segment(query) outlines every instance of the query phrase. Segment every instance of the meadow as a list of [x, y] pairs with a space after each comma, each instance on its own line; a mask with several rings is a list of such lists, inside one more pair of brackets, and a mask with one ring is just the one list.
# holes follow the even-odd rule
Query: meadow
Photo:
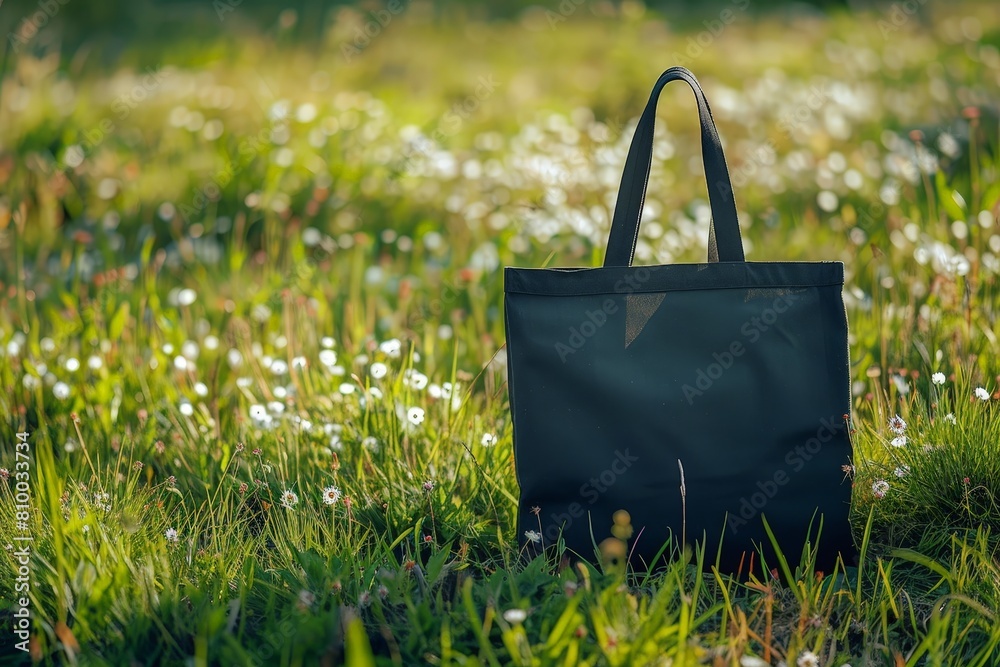
[[[12, 7], [0, 89], [0, 662], [53, 665], [441, 665], [996, 666], [1000, 662], [1000, 17], [989, 2], [900, 2], [865, 11], [768, 11], [736, 1], [668, 15], [635, 2], [544, 4], [496, 19], [441, 12], [422, 2], [330, 8], [323, 21], [289, 8], [261, 27], [235, 2], [204, 3], [189, 29], [146, 39], [59, 41], [57, 24], [28, 27]], [[520, 557], [514, 519], [517, 495], [506, 387], [502, 266], [597, 266], [634, 124], [657, 74], [676, 63], [692, 68], [704, 86], [726, 145], [748, 260], [843, 260], [852, 362], [853, 524], [862, 557], [831, 572], [816, 572], [809, 549], [784, 555], [770, 572], [702, 573], [705, 553], [675, 547], [670, 567], [657, 572]], [[646, 264], [703, 261], [709, 215], [693, 99], [679, 84], [661, 97], [656, 148], [636, 260]]]

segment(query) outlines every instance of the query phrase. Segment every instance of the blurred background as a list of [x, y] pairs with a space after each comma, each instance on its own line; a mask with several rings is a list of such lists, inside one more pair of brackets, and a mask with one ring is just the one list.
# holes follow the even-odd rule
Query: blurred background
[[[989, 2], [787, 2], [724, 0], [694, 3], [587, 0], [472, 2], [377, 0], [362, 3], [256, 2], [236, 0], [107, 2], [6, 0], [0, 9], [4, 46], [0, 117], [0, 283], [28, 282], [41, 300], [64, 288], [87, 296], [109, 274], [135, 277], [149, 261], [157, 266], [155, 289], [168, 294], [194, 282], [237, 302], [275, 299], [273, 286], [292, 286], [331, 304], [331, 320], [355, 338], [398, 331], [434, 338], [441, 318], [490, 345], [461, 349], [480, 365], [502, 340], [500, 266], [512, 264], [590, 265], [599, 260], [632, 126], [658, 73], [674, 64], [688, 65], [705, 85], [725, 142], [749, 256], [755, 259], [841, 259], [848, 263], [851, 306], [867, 307], [882, 290], [896, 290], [901, 303], [919, 305], [931, 296], [936, 274], [997, 273], [1000, 244], [991, 216], [1000, 192], [970, 166], [991, 170], [996, 145], [1000, 30]], [[702, 260], [709, 221], [691, 95], [670, 88], [661, 101], [654, 172], [637, 255], [643, 263]], [[446, 312], [430, 314], [430, 300], [443, 285], [457, 288]], [[249, 266], [270, 271], [264, 281], [229, 280]], [[13, 222], [21, 221], [24, 257], [14, 258]], [[878, 267], [868, 247], [893, 255], [893, 263]]]
[[[218, 654], [221, 664], [247, 664], [270, 637], [292, 664], [317, 664], [325, 645], [338, 665], [340, 609], [360, 605], [376, 652], [398, 651], [385, 623], [402, 639], [395, 664], [415, 664], [445, 645], [473, 656], [483, 641], [479, 616], [454, 617], [450, 595], [475, 581], [479, 608], [495, 606], [497, 568], [516, 561], [516, 484], [506, 387], [502, 266], [599, 266], [634, 124], [658, 75], [673, 64], [690, 67], [703, 84], [724, 141], [748, 260], [840, 260], [845, 264], [855, 425], [854, 516], [862, 527], [872, 514], [872, 545], [922, 546], [921, 554], [950, 554], [957, 533], [997, 525], [1000, 350], [1000, 17], [995, 0], [859, 2], [520, 0], [516, 2], [374, 0], [363, 2], [1, 0], [0, 11], [0, 411], [0, 476], [14, 489], [14, 432], [36, 432], [40, 508], [55, 532], [40, 538], [33, 599], [42, 653], [70, 657], [76, 642], [120, 665]], [[996, 664], [997, 627], [981, 609], [998, 608], [995, 534], [964, 554], [947, 589], [981, 601], [942, 612], [943, 580], [923, 578], [916, 589], [882, 586], [905, 566], [867, 567], [881, 598], [871, 603], [822, 592], [828, 622], [786, 607], [777, 637], [820, 633], [800, 646], [815, 648], [832, 637], [883, 647], [924, 650], [930, 663]], [[660, 96], [652, 170], [635, 257], [639, 263], [704, 262], [710, 221], [694, 98], [678, 84]], [[552, 613], [526, 624], [544, 645], [570, 594], [557, 572], [543, 589], [534, 565], [498, 609], [526, 604], [528, 590]], [[405, 571], [380, 580], [386, 562], [431, 554], [427, 590]], [[693, 626], [668, 626], [655, 615], [615, 626], [658, 630], [687, 649]], [[734, 613], [718, 599], [706, 644], [724, 646]], [[771, 606], [753, 602], [749, 632], [771, 637]], [[0, 503], [0, 545], [12, 541], [14, 502]], [[0, 618], [12, 612], [14, 577], [0, 577]], [[597, 594], [625, 610], [616, 584]], [[545, 655], [575, 655], [547, 644]], [[244, 605], [236, 624], [232, 595]]]

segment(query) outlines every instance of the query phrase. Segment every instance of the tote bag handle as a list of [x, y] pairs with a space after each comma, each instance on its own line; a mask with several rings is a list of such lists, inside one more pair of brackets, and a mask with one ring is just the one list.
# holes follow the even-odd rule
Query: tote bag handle
[[654, 87], [636, 128], [627, 157], [614, 212], [604, 266], [631, 266], [637, 240], [641, 213], [650, 174], [656, 109], [659, 94], [666, 83], [680, 79], [689, 84], [695, 95], [699, 111], [703, 157], [712, 215], [709, 237], [708, 262], [741, 262], [745, 261], [732, 186], [720, 140], [707, 100], [695, 76], [684, 67], [672, 67], [661, 75]]

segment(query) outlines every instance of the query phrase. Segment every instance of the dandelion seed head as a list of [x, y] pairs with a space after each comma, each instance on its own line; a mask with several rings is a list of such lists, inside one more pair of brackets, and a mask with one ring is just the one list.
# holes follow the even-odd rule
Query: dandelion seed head
[[402, 343], [397, 339], [393, 338], [382, 342], [379, 346], [379, 350], [391, 358], [399, 358], [402, 350]]
[[428, 383], [428, 377], [418, 372], [413, 372], [406, 378], [404, 378], [404, 384], [415, 390], [422, 390], [426, 388]]
[[177, 293], [176, 300], [177, 304], [181, 306], [190, 306], [197, 300], [197, 294], [195, 290], [190, 288], [186, 288]]
[[416, 407], [410, 407], [407, 412], [407, 419], [409, 423], [415, 426], [419, 425], [425, 420], [425, 412], [422, 408]]

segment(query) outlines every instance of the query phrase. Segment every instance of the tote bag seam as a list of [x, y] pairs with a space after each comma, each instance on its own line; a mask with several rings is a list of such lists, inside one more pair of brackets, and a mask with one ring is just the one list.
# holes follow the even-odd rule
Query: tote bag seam
[[576, 291], [572, 293], [547, 290], [543, 288], [534, 289], [518, 288], [505, 288], [505, 294], [519, 294], [560, 297], [572, 297], [606, 295], [626, 295], [641, 293], [682, 292], [693, 291], [751, 289], [811, 288], [818, 287], [843, 286], [844, 282], [830, 282], [828, 283], [794, 284], [781, 283], [777, 284], [754, 284], [723, 286], [716, 285], [704, 286], [665, 287], [641, 289], [631, 289], [627, 291], [604, 290], [592, 291]]

